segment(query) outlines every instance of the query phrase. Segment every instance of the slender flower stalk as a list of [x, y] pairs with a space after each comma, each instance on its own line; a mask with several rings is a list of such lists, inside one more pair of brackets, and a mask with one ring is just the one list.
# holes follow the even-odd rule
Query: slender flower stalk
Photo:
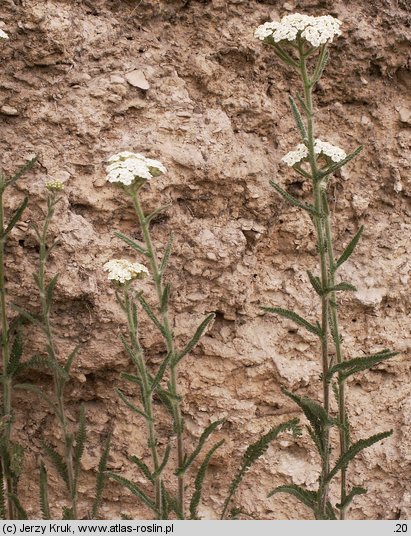
[[[355, 287], [348, 283], [336, 281], [337, 271], [352, 253], [362, 233], [362, 227], [337, 260], [334, 255], [332, 223], [327, 196], [327, 189], [329, 177], [358, 154], [362, 146], [347, 156], [345, 151], [315, 137], [314, 111], [312, 93], [314, 87], [320, 78], [328, 60], [328, 44], [341, 33], [340, 28], [341, 22], [330, 16], [315, 17], [295, 14], [260, 26], [254, 34], [257, 38], [272, 46], [276, 55], [299, 74], [304, 89], [303, 98], [298, 97], [303, 116], [295, 100], [290, 97], [291, 109], [302, 140], [295, 150], [284, 156], [282, 160], [311, 183], [313, 204], [302, 203], [272, 181], [271, 186], [293, 205], [307, 211], [315, 227], [320, 277], [307, 272], [310, 282], [320, 299], [321, 309], [320, 320], [313, 324], [291, 311], [276, 307], [264, 307], [265, 310], [292, 320], [318, 337], [320, 342], [322, 373], [322, 405], [306, 397], [301, 397], [284, 390], [285, 394], [299, 405], [310, 423], [309, 430], [320, 456], [321, 466], [318, 489], [315, 493], [309, 492], [298, 486], [281, 486], [272, 491], [270, 496], [280, 492], [287, 492], [297, 497], [313, 509], [316, 519], [335, 519], [336, 515], [329, 496], [329, 483], [339, 472], [341, 484], [338, 508], [340, 520], [345, 518], [347, 508], [354, 497], [367, 491], [363, 488], [354, 487], [348, 491], [347, 473], [348, 463], [363, 449], [389, 436], [392, 432], [384, 432], [350, 445], [348, 415], [346, 409], [345, 381], [351, 375], [397, 354], [387, 350], [368, 356], [348, 360], [344, 359], [337, 307], [337, 291], [356, 291]], [[334, 446], [330, 442], [330, 429], [333, 425], [339, 429], [339, 456], [332, 468]], [[330, 397], [331, 385], [336, 396], [338, 407], [338, 419], [332, 417]], [[330, 355], [331, 343], [335, 350], [335, 362]], [[309, 66], [315, 54], [316, 59], [313, 70]], [[286, 50], [287, 46], [291, 47], [290, 54]]]

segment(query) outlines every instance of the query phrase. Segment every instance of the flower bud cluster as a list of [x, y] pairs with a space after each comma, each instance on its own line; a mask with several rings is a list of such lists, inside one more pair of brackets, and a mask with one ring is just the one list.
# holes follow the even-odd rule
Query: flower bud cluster
[[52, 192], [60, 191], [64, 189], [64, 185], [61, 181], [57, 180], [49, 180], [51, 181], [47, 181], [45, 184], [46, 189]]
[[310, 16], [296, 13], [297, 14], [288, 15], [282, 18], [281, 21], [274, 21], [268, 22], [258, 27], [254, 32], [255, 37], [263, 41], [268, 38], [272, 38], [276, 44], [284, 41], [294, 42], [299, 35], [312, 46], [316, 48], [324, 44], [332, 42], [335, 36], [341, 35], [340, 25], [342, 24], [340, 20], [329, 15], [317, 17]]
[[107, 174], [107, 180], [112, 183], [119, 183], [125, 186], [130, 186], [138, 179], [145, 181], [166, 172], [168, 170], [159, 161], [148, 158], [140, 154], [127, 151], [124, 151], [113, 156], [108, 160], [109, 164], [106, 168]]

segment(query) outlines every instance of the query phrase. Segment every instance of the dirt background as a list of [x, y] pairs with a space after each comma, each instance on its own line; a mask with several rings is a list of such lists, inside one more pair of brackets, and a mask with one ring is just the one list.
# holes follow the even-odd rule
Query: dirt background
[[[216, 320], [194, 353], [181, 365], [181, 385], [189, 444], [193, 445], [205, 425], [223, 416], [227, 421], [215, 437], [227, 439], [213, 461], [200, 512], [203, 518], [218, 518], [229, 481], [246, 446], [274, 425], [299, 414], [295, 407], [280, 391], [281, 384], [298, 393], [317, 396], [320, 368], [315, 338], [288, 322], [262, 314], [259, 305], [283, 305], [314, 319], [319, 307], [304, 271], [316, 268], [313, 230], [306, 216], [280, 199], [268, 184], [272, 177], [302, 199], [309, 199], [309, 187], [280, 164], [281, 158], [298, 140], [287, 104], [287, 93], [297, 91], [298, 81], [252, 33], [257, 25], [295, 11], [313, 15], [332, 14], [343, 21], [343, 36], [332, 45], [332, 60], [315, 92], [318, 136], [350, 151], [363, 142], [366, 152], [333, 180], [330, 192], [335, 218], [337, 251], [341, 251], [362, 223], [367, 227], [356, 254], [345, 266], [343, 275], [358, 287], [356, 294], [343, 296], [341, 314], [346, 352], [351, 358], [388, 347], [401, 351], [400, 357], [350, 381], [349, 405], [355, 439], [393, 427], [393, 436], [367, 450], [350, 469], [351, 484], [368, 486], [369, 494], [355, 499], [352, 518], [411, 518], [411, 490], [410, 278], [411, 186], [410, 172], [411, 82], [409, 48], [411, 9], [405, 0], [318, 1], [186, 0], [165, 1], [55, 0], [1, 0], [0, 24], [12, 39], [1, 46], [0, 103], [2, 167], [9, 174], [35, 153], [40, 162], [7, 198], [8, 211], [16, 207], [25, 192], [31, 193], [30, 205], [7, 245], [7, 284], [9, 299], [36, 311], [38, 300], [31, 276], [39, 256], [28, 222], [40, 220], [45, 201], [44, 180], [54, 178], [65, 181], [64, 199], [57, 212], [51, 232], [62, 241], [49, 262], [49, 275], [60, 272], [53, 315], [60, 355], [65, 356], [78, 341], [84, 342], [67, 395], [70, 420], [76, 423], [80, 400], [86, 404], [89, 433], [81, 482], [81, 517], [90, 509], [101, 444], [111, 424], [115, 429], [109, 467], [142, 483], [126, 455], [148, 455], [142, 425], [117, 398], [112, 388], [122, 385], [118, 373], [132, 370], [116, 336], [125, 322], [101, 266], [112, 257], [133, 257], [133, 252], [112, 235], [115, 229], [139, 238], [133, 210], [121, 192], [105, 183], [104, 162], [112, 153], [130, 149], [160, 159], [170, 171], [143, 189], [146, 210], [168, 203], [173, 206], [152, 225], [156, 245], [161, 251], [171, 230], [176, 238], [168, 276], [173, 285], [172, 319], [182, 345], [207, 312], [216, 312]], [[317, 477], [317, 460], [306, 435], [297, 441], [284, 435], [247, 476], [233, 504], [244, 511], [243, 518], [275, 519], [310, 518], [310, 512], [290, 496], [265, 497], [275, 485], [292, 482], [314, 488]], [[38, 463], [43, 438], [59, 447], [61, 435], [48, 409], [31, 394], [15, 396], [15, 438], [28, 446], [21, 485], [22, 501], [32, 517], [38, 516]], [[102, 518], [150, 516], [129, 492], [110, 482], [101, 513]], [[146, 322], [142, 340], [151, 364], [156, 365], [164, 351], [161, 340]], [[54, 515], [60, 517], [65, 494], [57, 475], [49, 470]], [[42, 350], [42, 337], [27, 327], [25, 357]], [[50, 391], [52, 382], [47, 374], [34, 373], [28, 378]], [[133, 86], [136, 69], [144, 74], [149, 90]], [[163, 444], [172, 430], [162, 420], [160, 433]]]

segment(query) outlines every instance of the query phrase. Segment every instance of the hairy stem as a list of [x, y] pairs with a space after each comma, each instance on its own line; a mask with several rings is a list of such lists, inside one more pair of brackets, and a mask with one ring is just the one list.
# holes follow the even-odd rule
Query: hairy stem
[[[314, 149], [314, 118], [312, 98], [312, 91], [313, 85], [307, 73], [306, 57], [301, 40], [298, 41], [300, 56], [300, 70], [304, 88], [304, 101], [306, 109], [309, 160], [313, 186], [314, 204], [316, 212], [313, 218], [317, 236], [317, 247], [320, 259], [320, 276], [322, 289], [328, 289], [330, 285], [329, 276], [329, 270], [327, 262], [327, 239], [324, 221], [326, 212], [323, 202], [323, 195], [324, 183], [319, 180], [318, 173], [317, 161]], [[322, 375], [323, 391], [323, 401], [325, 412], [329, 415], [330, 405], [330, 388], [327, 378], [329, 366], [328, 347], [329, 325], [329, 296], [324, 292], [321, 298], [321, 327], [322, 331], [321, 342]], [[328, 486], [326, 479], [330, 469], [330, 441], [328, 428], [326, 428], [324, 438], [324, 454], [322, 462], [322, 470], [320, 480], [318, 508], [321, 516], [325, 518], [328, 499]]]
[[11, 413], [12, 403], [12, 390], [11, 379], [6, 375], [10, 357], [9, 338], [9, 326], [7, 316], [6, 291], [5, 284], [5, 245], [6, 239], [4, 235], [5, 228], [4, 217], [4, 190], [2, 189], [0, 193], [0, 296], [1, 324], [2, 330], [1, 339], [2, 357], [3, 373], [5, 377], [3, 384], [3, 414], [2, 412], [3, 426], [2, 433], [4, 440], [4, 454], [2, 457], [2, 466], [7, 497], [7, 507], [6, 518], [11, 520], [15, 518], [14, 505], [9, 496], [13, 491], [13, 480], [10, 471], [10, 445], [12, 426], [12, 417]]
[[[48, 197], [48, 208], [42, 231], [39, 237], [40, 246], [38, 278], [43, 325], [43, 329], [47, 342], [47, 349], [50, 360], [58, 364], [57, 351], [55, 345], [53, 332], [50, 320], [50, 305], [47, 300], [46, 276], [47, 250], [47, 239], [48, 229], [54, 214], [54, 208], [57, 202], [54, 192]], [[58, 407], [58, 419], [62, 428], [64, 439], [64, 459], [67, 467], [68, 487], [71, 504], [71, 511], [74, 519], [78, 519], [77, 504], [77, 490], [73, 459], [73, 436], [69, 429], [67, 421], [64, 400], [64, 391], [65, 383], [61, 378], [57, 370], [53, 367], [53, 385]]]
[[147, 417], [146, 421], [149, 433], [149, 445], [151, 453], [154, 471], [154, 484], [156, 504], [159, 514], [159, 519], [162, 519], [162, 504], [161, 481], [161, 476], [159, 473], [159, 458], [157, 450], [157, 440], [154, 422], [154, 416], [152, 399], [153, 395], [150, 383], [149, 375], [141, 346], [138, 339], [137, 326], [135, 321], [130, 300], [128, 285], [124, 289], [124, 303], [127, 315], [128, 324], [132, 345], [137, 362], [141, 380], [142, 396], [145, 413]]
[[[158, 256], [151, 238], [149, 227], [149, 223], [146, 219], [138, 196], [138, 192], [133, 191], [131, 194], [135, 210], [139, 220], [143, 233], [144, 241], [147, 249], [149, 261], [155, 285], [158, 298], [159, 306], [165, 332], [167, 351], [170, 357], [170, 389], [172, 397], [172, 401], [175, 431], [177, 438], [177, 458], [178, 468], [183, 465], [185, 454], [183, 436], [183, 423], [180, 404], [178, 397], [178, 375], [177, 366], [175, 363], [175, 346], [171, 327], [167, 307], [161, 309], [161, 305], [164, 291], [163, 279], [163, 275], [160, 270]], [[178, 475], [178, 505], [184, 518], [184, 474]]]

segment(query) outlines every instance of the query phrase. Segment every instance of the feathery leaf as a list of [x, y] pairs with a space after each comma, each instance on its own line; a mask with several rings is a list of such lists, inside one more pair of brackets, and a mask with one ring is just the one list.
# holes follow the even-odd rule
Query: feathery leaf
[[296, 103], [292, 96], [290, 94], [289, 99], [289, 100], [292, 111], [293, 116], [301, 136], [302, 140], [306, 140], [307, 138], [307, 134], [303, 120]]
[[122, 240], [128, 245], [140, 253], [146, 256], [149, 256], [148, 251], [142, 247], [136, 242], [122, 233], [120, 232], [115, 232], [114, 235]]
[[351, 153], [345, 158], [337, 163], [333, 164], [325, 170], [320, 171], [320, 178], [323, 178], [333, 173], [344, 166], [346, 164], [354, 158], [363, 150], [363, 146], [361, 145]]
[[107, 465], [111, 444], [112, 431], [110, 431], [104, 443], [102, 453], [99, 461], [96, 479], [95, 495], [92, 507], [92, 511], [91, 515], [92, 519], [97, 519], [98, 515], [99, 507], [100, 507], [105, 484], [106, 478], [106, 473]]
[[134, 412], [141, 415], [142, 416], [148, 421], [150, 421], [150, 419], [148, 415], [138, 408], [131, 402], [128, 399], [120, 389], [116, 388], [115, 391], [120, 398], [125, 404], [128, 407]]
[[319, 327], [312, 324], [297, 314], [292, 311], [286, 309], [275, 307], [261, 307], [264, 311], [272, 313], [277, 314], [292, 321], [308, 330], [310, 332], [318, 336], [318, 337], [322, 337], [322, 331]]
[[328, 370], [327, 379], [329, 382], [334, 374], [339, 373], [339, 377], [340, 381], [343, 381], [355, 373], [366, 370], [399, 354], [399, 352], [393, 352], [386, 349], [378, 353], [356, 358], [351, 359], [335, 365]]
[[133, 483], [129, 480], [116, 473], [107, 470], [106, 474], [108, 477], [122, 485], [124, 487], [128, 489], [131, 493], [137, 497], [157, 515], [158, 515], [158, 511], [155, 504], [137, 485]]
[[190, 519], [198, 519], [197, 509], [201, 499], [202, 491], [203, 484], [211, 458], [216, 450], [224, 443], [224, 439], [214, 445], [208, 452], [197, 473], [194, 484], [195, 488], [192, 498], [190, 502]]
[[169, 337], [164, 327], [158, 319], [154, 313], [150, 306], [146, 301], [142, 294], [137, 294], [137, 298], [142, 306], [148, 317], [149, 317], [165, 338]]
[[365, 494], [367, 493], [367, 489], [362, 487], [353, 487], [349, 493], [345, 498], [340, 504], [336, 504], [337, 508], [342, 509], [344, 509], [351, 503], [355, 496]]
[[334, 271], [335, 271], [350, 257], [359, 241], [364, 230], [364, 226], [361, 226], [353, 238], [349, 243], [341, 255], [335, 263], [334, 267]]
[[274, 181], [270, 181], [270, 185], [285, 199], [292, 205], [302, 209], [309, 213], [313, 215], [317, 215], [317, 212], [313, 206], [309, 204], [303, 202], [294, 197], [276, 183]]
[[12, 176], [10, 180], [6, 181], [4, 188], [4, 189], [13, 184], [19, 180], [21, 176], [22, 176], [33, 167], [37, 160], [37, 156], [36, 156], [30, 160], [25, 164]]
[[154, 479], [153, 475], [148, 467], [141, 459], [136, 456], [130, 456], [129, 459], [132, 462], [136, 465], [147, 479], [152, 483], [154, 483]]
[[33, 392], [36, 394], [45, 401], [56, 415], [60, 418], [60, 414], [58, 408], [49, 396], [44, 393], [40, 388], [35, 385], [31, 384], [16, 384], [15, 386], [14, 384], [14, 389], [19, 389]]
[[282, 485], [277, 487], [271, 491], [268, 495], [269, 498], [276, 494], [281, 493], [287, 493], [292, 495], [305, 505], [314, 511], [316, 507], [316, 505], [318, 498], [318, 493], [314, 491], [310, 491], [305, 489], [297, 485], [292, 484], [288, 485]]
[[77, 484], [80, 472], [81, 464], [81, 460], [84, 452], [86, 440], [86, 430], [85, 407], [82, 403], [80, 409], [79, 422], [75, 442], [74, 454], [75, 476], [75, 481], [74, 486], [76, 490]]
[[339, 458], [334, 467], [329, 473], [326, 478], [326, 482], [329, 482], [342, 468], [347, 467], [348, 463], [360, 452], [365, 449], [382, 440], [392, 435], [393, 430], [388, 431], [373, 435], [366, 439], [362, 439], [353, 444], [343, 455]]
[[62, 456], [47, 442], [43, 442], [42, 444], [44, 452], [45, 452], [54, 466], [56, 470], [66, 485], [69, 491], [69, 480], [68, 475], [67, 466]]
[[173, 234], [171, 233], [168, 239], [164, 252], [162, 260], [160, 266], [159, 270], [161, 275], [163, 275], [165, 271], [168, 264], [172, 249], [174, 238]]
[[26, 196], [21, 204], [16, 210], [13, 214], [10, 221], [7, 226], [3, 234], [3, 238], [7, 236], [9, 234], [16, 224], [20, 219], [28, 204], [28, 197]]
[[14, 494], [9, 492], [8, 497], [10, 498], [14, 505], [18, 515], [17, 518], [19, 520], [28, 520], [28, 515], [26, 511], [21, 504], [19, 498]]
[[51, 518], [50, 510], [49, 506], [48, 489], [48, 484], [47, 471], [45, 466], [42, 462], [40, 466], [39, 481], [39, 494], [41, 515], [43, 520], [50, 520]]
[[149, 223], [157, 216], [162, 212], [163, 212], [172, 206], [171, 204], [167, 204], [158, 208], [155, 210], [145, 218], [146, 223]]
[[321, 287], [321, 282], [318, 276], [314, 276], [311, 272], [312, 271], [307, 271], [307, 274], [309, 278], [310, 282], [316, 293], [321, 297], [324, 293], [322, 286]]
[[181, 352], [177, 355], [175, 360], [173, 366], [177, 365], [181, 359], [191, 352], [194, 347], [196, 346], [203, 334], [208, 325], [215, 317], [215, 313], [210, 313], [199, 326], [196, 331], [191, 340], [187, 344]]

